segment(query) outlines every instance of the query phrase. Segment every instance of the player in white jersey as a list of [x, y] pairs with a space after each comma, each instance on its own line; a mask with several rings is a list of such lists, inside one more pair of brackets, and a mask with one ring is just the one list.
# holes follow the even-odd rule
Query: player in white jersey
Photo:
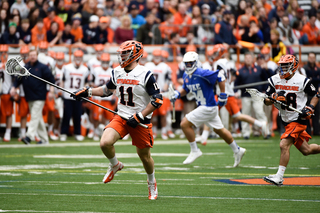
[[[162, 97], [158, 86], [152, 73], [145, 67], [138, 64], [139, 60], [142, 56], [143, 52], [143, 47], [141, 43], [136, 41], [131, 40], [122, 43], [117, 51], [120, 65], [111, 72], [111, 80], [104, 86], [96, 88], [91, 88], [87, 87], [75, 92], [75, 99], [78, 96], [86, 97], [97, 96], [111, 96], [115, 90], [118, 98], [118, 113], [120, 116], [116, 115], [112, 121], [106, 127], [100, 141], [100, 146], [103, 152], [110, 162], [110, 165], [107, 173], [103, 179], [103, 183], [109, 183], [114, 177], [115, 173], [124, 167], [122, 163], [116, 158], [114, 145], [117, 141], [129, 133], [132, 139], [132, 144], [136, 146], [137, 153], [141, 160], [147, 174], [149, 194], [149, 199], [153, 200], [157, 199], [158, 191], [154, 173], [154, 162], [151, 156], [150, 149], [153, 145], [152, 128], [150, 121], [153, 111], [157, 108], [161, 107], [162, 103]], [[148, 128], [141, 127], [138, 123], [142, 123], [148, 126]], [[121, 116], [129, 117], [127, 120], [120, 117]]]
[[[63, 75], [62, 82], [63, 87], [68, 90], [71, 91], [75, 89], [83, 88], [88, 81], [89, 71], [87, 67], [83, 65], [83, 52], [80, 50], [76, 50], [74, 53], [74, 59], [73, 63], [63, 66], [62, 71]], [[74, 130], [75, 140], [81, 141], [85, 138], [81, 134], [81, 122], [82, 106], [82, 102], [76, 101], [67, 93], [63, 92], [64, 104], [63, 118], [62, 119], [60, 140], [65, 141], [67, 137], [67, 133], [69, 132], [69, 123], [72, 116], [73, 119]]]
[[[62, 91], [58, 89], [55, 89], [55, 93], [54, 112], [53, 124], [52, 129], [49, 125], [49, 135], [52, 140], [56, 140], [56, 138], [58, 138], [60, 134], [60, 125], [61, 119], [63, 116], [63, 104]], [[53, 71], [55, 79], [55, 84], [59, 86], [62, 86], [63, 72], [63, 67], [65, 63], [65, 54], [62, 52], [57, 52], [55, 55], [56, 62], [56, 66], [55, 66]]]
[[[280, 160], [278, 171], [275, 175], [270, 175], [263, 178], [266, 182], [279, 186], [283, 185], [283, 179], [284, 173], [289, 162], [290, 154], [290, 148], [293, 144], [303, 155], [317, 154], [320, 153], [320, 145], [314, 144], [308, 144], [308, 142], [311, 137], [306, 131], [306, 125], [314, 112], [314, 108], [318, 103], [320, 96], [316, 89], [308, 78], [296, 72], [299, 65], [299, 62], [294, 55], [283, 55], [278, 62], [279, 66], [280, 72], [268, 79], [269, 85], [266, 94], [279, 101], [285, 102], [288, 105], [301, 111], [303, 113], [300, 114], [287, 108], [275, 103], [270, 98], [265, 98], [264, 102], [266, 105], [270, 105], [274, 104], [279, 110], [282, 121], [285, 126], [285, 132], [281, 135], [280, 148], [281, 151]], [[308, 105], [307, 103], [308, 96], [313, 97]]]
[[[110, 81], [110, 80], [112, 69], [110, 66], [110, 54], [104, 52], [101, 56], [101, 66], [99, 67], [94, 68], [92, 72], [93, 80], [93, 85], [91, 86], [96, 87], [106, 85], [106, 83]], [[100, 133], [98, 128], [99, 124], [100, 123], [104, 124], [105, 125], [113, 118], [114, 114], [110, 112], [93, 105], [92, 110], [92, 114], [94, 129], [94, 135], [93, 140], [99, 140], [99, 137]], [[111, 96], [107, 97], [93, 97], [93, 100], [101, 105], [106, 107], [107, 108], [114, 110], [116, 109], [116, 97], [114, 96]], [[101, 120], [101, 122], [100, 121], [100, 114], [102, 115]]]
[[55, 63], [55, 61], [50, 55], [49, 57], [48, 51], [49, 43], [46, 41], [42, 41], [40, 42], [39, 43], [39, 53], [44, 53], [46, 56], [47, 65], [48, 65], [51, 71], [54, 69], [56, 61]]
[[96, 55], [90, 59], [89, 60], [87, 63], [87, 65], [91, 73], [95, 68], [102, 66], [101, 65], [101, 54], [102, 54], [104, 49], [104, 45], [100, 44], [96, 44], [95, 46], [94, 44], [95, 52]]
[[[169, 84], [171, 83], [171, 73], [172, 73], [171, 69], [167, 64], [163, 62], [162, 56], [162, 52], [160, 49], [156, 49], [152, 51], [153, 58], [152, 62], [149, 62], [144, 65], [153, 73], [161, 92], [165, 92], [168, 91]], [[161, 129], [161, 135], [162, 139], [167, 140], [168, 138], [166, 126], [167, 126], [167, 115], [170, 109], [171, 104], [169, 99], [167, 98], [163, 98], [163, 104], [160, 108], [155, 110], [153, 114], [153, 120], [152, 118], [154, 138], [157, 134], [157, 126], [158, 122], [157, 119], [159, 115], [160, 117]]]
[[6, 118], [6, 129], [3, 140], [5, 142], [10, 142], [11, 138], [12, 119], [13, 111], [13, 101], [10, 95], [10, 89], [12, 86], [13, 82], [13, 78], [5, 72], [5, 65], [7, 61], [8, 57], [8, 46], [6, 45], [0, 45], [0, 52], [1, 60], [0, 69], [2, 80], [2, 85], [1, 104], [0, 108], [1, 116], [7, 117]]

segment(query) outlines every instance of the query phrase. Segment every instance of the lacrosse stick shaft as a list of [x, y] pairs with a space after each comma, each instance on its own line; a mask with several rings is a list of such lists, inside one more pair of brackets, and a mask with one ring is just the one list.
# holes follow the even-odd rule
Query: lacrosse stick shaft
[[175, 123], [176, 122], [175, 111], [175, 101], [173, 101], [172, 104], [173, 107], [172, 112], [172, 123]]
[[271, 96], [268, 96], [266, 97], [273, 101], [286, 107], [289, 109], [294, 111], [300, 114], [301, 114], [303, 113], [299, 110], [282, 102], [270, 97]]
[[[70, 91], [65, 89], [50, 82], [46, 80], [34, 75], [30, 73], [29, 75], [48, 84], [63, 91], [72, 95], [74, 95], [75, 94]], [[103, 109], [120, 116], [122, 118], [126, 120], [128, 120], [128, 118], [120, 115], [116, 112], [103, 106], [92, 101], [86, 98], [82, 97], [80, 97], [81, 99], [86, 101]], [[139, 125], [147, 129], [148, 127], [147, 125], [140, 123], [139, 124]]]

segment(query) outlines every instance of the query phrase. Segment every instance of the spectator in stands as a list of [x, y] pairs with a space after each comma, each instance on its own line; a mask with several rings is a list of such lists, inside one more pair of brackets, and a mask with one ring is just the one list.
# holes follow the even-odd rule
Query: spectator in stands
[[284, 14], [284, 4], [283, 0], [276, 0], [275, 5], [275, 7], [270, 11], [268, 15], [268, 19], [271, 20], [272, 18], [276, 18], [279, 23], [280, 19]]
[[82, 26], [83, 34], [82, 42], [86, 44], [96, 44], [97, 42], [97, 31], [99, 20], [98, 16], [94, 15], [93, 14], [90, 18], [90, 23], [87, 25]]
[[163, 22], [166, 20], [167, 20], [167, 16], [170, 15], [172, 15], [173, 14], [171, 9], [170, 2], [169, 0], [164, 0], [163, 3], [162, 7], [160, 8], [159, 9], [159, 17], [162, 23]]
[[61, 38], [61, 42], [59, 43], [64, 44], [74, 44], [75, 42], [75, 37], [71, 34], [72, 24], [67, 22], [65, 25], [65, 30], [64, 28], [63, 34]]
[[159, 29], [158, 27], [154, 25], [155, 21], [155, 17], [156, 18], [154, 14], [150, 12], [146, 17], [146, 24], [143, 25], [138, 29], [137, 36], [136, 40], [144, 44], [162, 44], [161, 34]]
[[208, 4], [210, 7], [210, 14], [213, 14], [216, 10], [217, 6], [215, 2], [219, 2], [218, 1], [204, 0], [200, 0], [197, 5], [198, 5], [201, 9], [203, 4]]
[[72, 20], [72, 18], [75, 14], [80, 13], [81, 13], [81, 5], [80, 7], [81, 0], [72, 0], [72, 3], [70, 9], [69, 8], [68, 13], [67, 22], [71, 22]]
[[320, 9], [318, 9], [316, 13], [317, 18], [315, 22], [316, 27], [319, 29], [320, 29]]
[[211, 24], [211, 18], [209, 17], [203, 17], [203, 20], [202, 25], [199, 26], [197, 32], [198, 43], [201, 44], [213, 44], [214, 40], [214, 29], [210, 26]]
[[63, 0], [57, 0], [59, 1], [54, 1], [58, 3], [56, 6], [56, 12], [57, 16], [61, 18], [65, 24], [68, 19], [68, 12], [65, 6], [65, 1]]
[[74, 41], [77, 43], [81, 42], [83, 38], [83, 31], [81, 25], [80, 27], [81, 21], [81, 15], [82, 14], [78, 13], [74, 15], [72, 19], [72, 28], [70, 32], [74, 37]]
[[295, 20], [292, 26], [293, 37], [294, 36], [297, 40], [298, 38], [299, 44], [305, 45], [309, 43], [307, 34], [303, 33], [302, 30], [302, 22], [298, 20]]
[[170, 36], [170, 40], [165, 42], [164, 45], [166, 46], [166, 50], [169, 54], [168, 61], [173, 61], [175, 56], [177, 57], [181, 57], [182, 56], [179, 44], [180, 44], [180, 37], [178, 33], [172, 33]]
[[112, 16], [114, 12], [114, 1], [112, 0], [106, 0], [104, 12], [105, 12], [106, 16]]
[[82, 14], [82, 23], [80, 24], [85, 25], [89, 24], [90, 20], [90, 17], [95, 14], [97, 7], [96, 9], [97, 5], [97, 1], [95, 0], [88, 0], [88, 2], [87, 0], [83, 6], [82, 12], [81, 16]]
[[117, 44], [120, 44], [124, 42], [125, 41], [129, 40], [133, 40], [134, 36], [134, 32], [132, 28], [131, 27], [131, 18], [128, 16], [126, 15], [122, 17], [121, 22], [122, 23], [120, 27], [115, 31], [115, 40]]
[[144, 17], [140, 15], [139, 14], [139, 8], [137, 4], [131, 4], [129, 7], [129, 15], [131, 19], [131, 28], [133, 29], [134, 35], [134, 39], [137, 35], [137, 32], [138, 28], [142, 26], [142, 25], [146, 23], [146, 21]]
[[36, 7], [35, 0], [26, 0], [26, 3], [29, 10], [30, 10]]
[[122, 16], [121, 11], [119, 8], [116, 8], [114, 11], [113, 15], [111, 19], [110, 28], [114, 31], [119, 27], [121, 26], [121, 20]]
[[194, 34], [193, 31], [190, 31], [187, 33], [186, 40], [184, 43], [180, 43], [186, 46], [180, 48], [181, 55], [184, 55], [187, 51], [188, 53], [188, 49], [195, 49], [195, 52], [197, 52], [195, 44], [196, 46], [197, 42], [197, 39], [196, 39]]
[[[310, 79], [312, 84], [315, 86], [316, 90], [320, 93], [320, 66], [319, 68], [316, 64], [316, 55], [314, 52], [310, 52], [308, 55], [308, 62], [305, 66], [304, 64], [304, 68], [306, 72], [306, 76]], [[320, 109], [319, 111], [320, 106], [319, 103], [315, 106], [314, 116], [312, 116], [313, 135], [319, 135], [320, 133], [319, 117]], [[309, 101], [311, 100], [310, 96], [309, 98], [308, 97]]]
[[104, 6], [102, 4], [98, 4], [97, 7], [97, 9], [95, 15], [96, 15], [100, 18], [103, 16], [105, 16], [104, 10]]
[[319, 2], [316, 0], [312, 0], [310, 12], [309, 10], [309, 13], [317, 13], [317, 11], [319, 8]]
[[178, 27], [177, 27], [173, 25], [174, 20], [174, 16], [171, 14], [169, 14], [165, 17], [167, 18], [166, 21], [162, 22], [159, 27], [163, 41], [168, 41], [170, 37], [171, 33], [175, 32], [176, 34], [178, 31]]
[[263, 36], [263, 41], [264, 43], [268, 43], [270, 40], [270, 26], [267, 15], [266, 11], [264, 7], [263, 7], [259, 9], [259, 17], [258, 21], [259, 23], [258, 25], [259, 27], [262, 32]]
[[29, 11], [29, 9], [23, 0], [16, 0], [16, 2], [12, 5], [10, 9], [10, 12], [11, 14], [14, 9], [18, 9], [20, 13], [21, 17], [22, 19], [23, 17], [23, 19], [28, 17]]
[[192, 20], [190, 16], [187, 13], [187, 8], [185, 3], [180, 3], [178, 7], [178, 11], [175, 15], [174, 13], [174, 24], [179, 25], [179, 33], [181, 37], [185, 37], [190, 28], [191, 27], [186, 27], [186, 25], [190, 25], [192, 24]]
[[286, 15], [284, 15], [278, 25], [278, 27], [277, 29], [280, 34], [280, 40], [282, 40], [285, 45], [290, 45], [299, 44], [299, 41], [297, 37], [295, 36], [294, 35], [292, 29], [290, 25], [290, 21], [288, 16]]
[[14, 9], [11, 14], [10, 17], [11, 22], [15, 22], [17, 25], [18, 26], [20, 25], [21, 21], [21, 17], [20, 13], [18, 9]]
[[294, 17], [295, 17], [298, 11], [299, 7], [297, 0], [290, 0], [289, 3], [289, 4], [286, 10], [288, 16], [290, 20], [290, 22], [293, 18]]
[[238, 3], [237, 10], [235, 16], [235, 17], [237, 21], [238, 17], [244, 14], [245, 14], [245, 10], [247, 6], [246, 0], [242, 0], [238, 1]]
[[303, 26], [302, 31], [303, 33], [307, 34], [308, 38], [309, 44], [319, 44], [320, 42], [320, 33], [319, 29], [315, 26], [316, 16], [316, 14], [314, 13], [310, 13], [309, 16], [309, 20], [306, 25]]
[[36, 7], [32, 9], [31, 8], [28, 18], [30, 22], [30, 29], [33, 29], [36, 24], [40, 14], [40, 9]]
[[261, 0], [263, 7], [264, 8], [267, 15], [268, 15], [271, 10], [272, 10], [272, 6], [268, 3], [268, 0]]
[[46, 32], [45, 28], [44, 27], [43, 20], [40, 18], [38, 18], [36, 26], [31, 30], [31, 41], [32, 45], [33, 45], [37, 46], [40, 41], [47, 41]]
[[[24, 90], [26, 99], [28, 103], [29, 109], [31, 115], [31, 119], [29, 122], [27, 133], [25, 138], [22, 138], [22, 142], [27, 145], [34, 141], [36, 136], [40, 137], [41, 141], [37, 144], [44, 144], [49, 143], [48, 134], [43, 119], [42, 112], [45, 102], [47, 94], [47, 84], [35, 78], [18, 78], [15, 82], [13, 87], [10, 92], [11, 95], [16, 95], [16, 90], [22, 83]], [[54, 77], [48, 66], [43, 64], [38, 61], [37, 52], [36, 50], [31, 50], [29, 54], [29, 62], [25, 66], [29, 71], [29, 72], [50, 82], [55, 83]], [[51, 87], [48, 96], [50, 99], [54, 98], [54, 87]]]
[[9, 18], [6, 10], [5, 9], [1, 9], [0, 12], [0, 38], [1, 36], [7, 29], [9, 25]]
[[270, 43], [269, 43], [264, 46], [271, 48], [271, 60], [277, 63], [282, 55], [285, 55], [287, 51], [286, 48], [286, 47], [282, 41], [280, 40], [280, 36], [279, 32], [275, 29], [272, 29], [270, 33]]
[[6, 9], [4, 10], [9, 11], [10, 7], [8, 0], [2, 0], [0, 3], [0, 8], [2, 9]]
[[270, 31], [274, 29], [277, 29], [278, 25], [278, 20], [277, 22], [276, 18], [272, 18], [274, 19], [271, 19], [270, 24]]
[[108, 42], [108, 35], [107, 28], [109, 20], [107, 17], [100, 17], [99, 22], [99, 24], [97, 30], [97, 43], [102, 44], [107, 44]]
[[144, 8], [139, 14], [143, 16], [145, 18], [147, 17], [148, 13], [149, 13], [155, 8], [156, 8], [155, 0], [146, 0], [146, 3]]
[[20, 39], [19, 43], [23, 45], [31, 43], [31, 33], [29, 19], [23, 19], [21, 24], [22, 25], [18, 27], [18, 30], [20, 35]]
[[108, 39], [107, 37], [108, 43], [112, 44], [116, 44], [114, 41], [114, 31], [110, 26], [111, 22], [111, 18], [110, 17], [106, 17], [107, 19], [107, 21], [106, 26], [107, 24], [106, 30], [108, 34]]
[[51, 24], [50, 28], [47, 32], [47, 41], [48, 41], [50, 46], [52, 46], [56, 44], [59, 44], [60, 37], [58, 36], [58, 32], [59, 26], [57, 22], [51, 22]]
[[15, 22], [10, 22], [9, 25], [9, 31], [4, 32], [1, 38], [1, 43], [4, 44], [19, 44], [19, 40], [20, 38], [18, 33], [17, 32], [17, 26]]
[[220, 43], [227, 45], [235, 45], [238, 43], [232, 31], [233, 28], [229, 22], [230, 20], [231, 12], [227, 10], [223, 12], [223, 20], [216, 24], [215, 27], [215, 39], [214, 43], [217, 44], [222, 44]]
[[64, 27], [64, 23], [62, 19], [56, 15], [56, 12], [54, 7], [49, 7], [47, 11], [48, 16], [45, 18], [43, 20], [44, 27], [46, 31], [49, 31], [51, 27], [51, 23], [54, 22], [56, 22], [58, 25], [58, 31], [55, 35], [54, 39], [50, 42], [50, 45], [53, 45], [57, 43], [61, 37], [63, 33]]
[[[260, 68], [262, 67], [254, 65], [254, 54], [248, 51], [245, 55], [244, 66], [240, 69], [239, 69], [235, 85], [243, 85], [251, 83], [254, 83], [267, 80], [268, 76], [267, 75], [267, 70]], [[257, 120], [266, 122], [267, 120], [266, 116], [263, 110], [263, 102], [259, 101], [253, 101], [249, 93], [245, 92], [244, 87], [241, 91], [242, 109], [242, 113], [246, 115], [251, 115], [253, 110]], [[245, 139], [249, 139], [250, 135], [250, 128], [249, 124], [245, 122], [241, 122], [242, 130], [242, 135]], [[263, 86], [259, 86], [251, 87], [262, 91]]]

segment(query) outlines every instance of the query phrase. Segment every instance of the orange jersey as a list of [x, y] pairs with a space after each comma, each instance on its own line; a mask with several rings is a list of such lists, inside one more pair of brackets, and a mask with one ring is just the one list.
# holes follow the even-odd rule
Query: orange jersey
[[36, 46], [37, 46], [40, 41], [47, 41], [46, 31], [44, 27], [40, 30], [36, 25], [31, 31], [31, 43]]
[[55, 17], [52, 21], [47, 17], [43, 19], [44, 27], [46, 31], [50, 30], [51, 23], [53, 22], [57, 22], [59, 26], [58, 32], [59, 31], [63, 31], [64, 29], [64, 23], [62, 19], [58, 16], [55, 16]]
[[75, 37], [74, 41], [75, 39], [75, 42], [77, 42], [81, 39], [83, 38], [83, 32], [81, 27], [79, 27], [76, 29], [72, 28], [70, 32], [70, 34], [71, 34]]
[[[179, 13], [176, 13], [174, 16], [174, 24], [181, 25], [185, 20], [186, 18], [186, 23], [184, 24], [189, 25], [193, 24], [192, 23], [192, 20], [190, 16], [187, 15], [183, 16]], [[180, 36], [185, 37], [190, 28], [188, 27], [183, 27], [180, 31]]]

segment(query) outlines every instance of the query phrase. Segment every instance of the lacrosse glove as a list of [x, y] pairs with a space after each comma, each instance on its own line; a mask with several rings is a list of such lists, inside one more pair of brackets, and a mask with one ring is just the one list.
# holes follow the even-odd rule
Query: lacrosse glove
[[128, 123], [126, 124], [133, 128], [136, 128], [139, 124], [141, 122], [145, 119], [144, 118], [141, 112], [137, 113], [136, 113], [130, 117], [129, 118], [126, 123]]
[[285, 94], [287, 92], [283, 91], [280, 91], [276, 93], [273, 93], [271, 97], [276, 100], [281, 102], [286, 103], [286, 99]]
[[79, 97], [85, 97], [83, 98], [91, 97], [92, 95], [92, 89], [90, 87], [86, 86], [87, 87], [84, 87], [75, 91], [76, 92], [72, 92], [74, 93], [69, 96], [73, 98], [78, 101], [82, 99]]
[[306, 106], [302, 109], [302, 115], [301, 113], [300, 117], [302, 120], [307, 120], [311, 118], [313, 116], [314, 112], [314, 106], [310, 104]]
[[226, 93], [220, 93], [218, 100], [218, 105], [221, 107], [225, 106], [227, 104], [228, 96]]

